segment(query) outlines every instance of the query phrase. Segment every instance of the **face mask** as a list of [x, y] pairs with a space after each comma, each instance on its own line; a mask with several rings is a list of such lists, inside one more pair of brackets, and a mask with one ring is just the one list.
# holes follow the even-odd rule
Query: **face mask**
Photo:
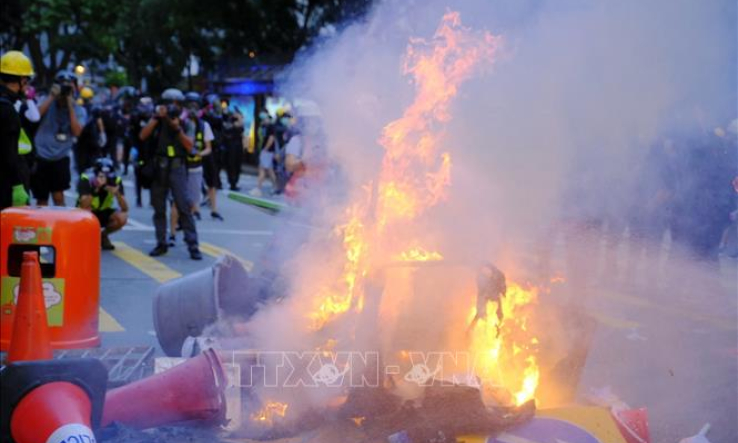
[[286, 117], [282, 117], [280, 120], [280, 123], [285, 126], [289, 126], [290, 124], [290, 118]]
[[267, 120], [269, 117], [267, 113], [263, 112], [262, 112], [260, 113], [259, 114], [259, 119], [263, 121], [263, 120]]

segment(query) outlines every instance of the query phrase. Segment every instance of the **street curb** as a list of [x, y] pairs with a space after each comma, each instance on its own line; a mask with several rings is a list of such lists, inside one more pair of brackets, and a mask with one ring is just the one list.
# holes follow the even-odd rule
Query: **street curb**
[[267, 199], [255, 197], [245, 194], [233, 191], [228, 192], [228, 198], [229, 198], [240, 203], [251, 205], [277, 212], [286, 210], [289, 207], [285, 204], [275, 202]]

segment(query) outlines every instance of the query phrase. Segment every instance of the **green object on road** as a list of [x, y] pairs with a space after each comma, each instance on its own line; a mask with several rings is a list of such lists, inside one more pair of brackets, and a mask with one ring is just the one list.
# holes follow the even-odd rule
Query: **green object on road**
[[12, 191], [12, 205], [17, 207], [18, 206], [23, 206], [28, 205], [29, 201], [29, 196], [25, 189], [23, 185], [19, 185], [13, 186]]
[[231, 191], [228, 195], [229, 198], [238, 202], [255, 206], [262, 208], [271, 210], [277, 212], [282, 211], [288, 208], [287, 205], [266, 199], [260, 198], [237, 192]]

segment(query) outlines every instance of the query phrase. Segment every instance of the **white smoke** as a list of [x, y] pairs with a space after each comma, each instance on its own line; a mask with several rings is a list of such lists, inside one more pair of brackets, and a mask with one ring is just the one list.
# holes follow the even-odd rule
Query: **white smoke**
[[[380, 1], [365, 20], [348, 26], [336, 36], [315, 45], [299, 57], [279, 88], [284, 95], [312, 100], [320, 106], [329, 155], [342, 171], [342, 179], [328, 185], [341, 188], [342, 194], [355, 197], [369, 180], [376, 177], [383, 151], [377, 141], [384, 126], [399, 117], [414, 95], [413, 85], [401, 73], [403, 55], [411, 37], [430, 38], [447, 8], [460, 11], [463, 25], [502, 36], [505, 43], [492, 70], [483, 71], [462, 86], [452, 105], [452, 117], [444, 139], [453, 161], [450, 197], [417, 223], [435, 234], [438, 247], [445, 256], [476, 260], [483, 258], [510, 265], [509, 272], [523, 274], [525, 266], [507, 254], [533, 248], [536, 239], [549, 234], [556, 219], [587, 216], [600, 211], [621, 212], [627, 209], [635, 167], [643, 157], [646, 147], [662, 136], [691, 130], [705, 131], [736, 118], [736, 2], [729, 0], [592, 0], [531, 0], [401, 1]], [[315, 343], [303, 327], [307, 299], [339, 271], [343, 252], [338, 245], [325, 243], [324, 230], [307, 235], [311, 240], [299, 250], [283, 250], [292, 293], [302, 295], [258, 314], [253, 321], [256, 347], [267, 349], [313, 349]], [[329, 201], [319, 197], [303, 209], [313, 212], [316, 222], [326, 227], [343, 219], [344, 200]], [[570, 188], [585, 189], [588, 199], [569, 193]]]

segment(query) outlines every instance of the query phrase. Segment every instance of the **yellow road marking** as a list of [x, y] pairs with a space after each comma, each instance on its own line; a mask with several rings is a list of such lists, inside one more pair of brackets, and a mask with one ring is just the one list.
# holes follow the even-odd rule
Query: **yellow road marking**
[[239, 260], [246, 270], [250, 272], [253, 271], [254, 263], [241, 257], [226, 249], [206, 242], [201, 242], [199, 246], [202, 252], [210, 256], [214, 257], [218, 257], [225, 254], [230, 255]]
[[99, 313], [99, 332], [121, 332], [125, 331], [122, 325], [111, 315], [100, 306]]
[[116, 241], [114, 244], [116, 248], [113, 252], [114, 255], [130, 264], [144, 273], [148, 275], [157, 281], [163, 283], [182, 276], [182, 274], [170, 268], [161, 262], [122, 242]]

